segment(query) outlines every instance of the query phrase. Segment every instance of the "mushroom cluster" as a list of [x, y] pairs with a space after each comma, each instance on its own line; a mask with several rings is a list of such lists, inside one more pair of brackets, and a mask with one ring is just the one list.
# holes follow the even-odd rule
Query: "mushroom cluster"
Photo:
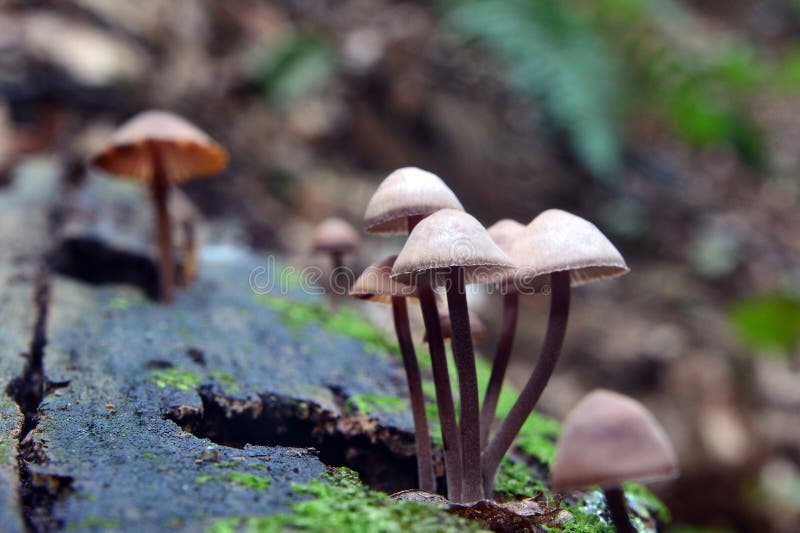
[[[567, 327], [572, 287], [624, 275], [629, 269], [620, 253], [595, 225], [580, 217], [554, 208], [540, 213], [527, 226], [506, 218], [486, 229], [465, 211], [455, 195], [437, 175], [417, 168], [402, 168], [392, 173], [381, 183], [367, 206], [363, 224], [368, 233], [408, 235], [399, 253], [367, 268], [355, 283], [351, 295], [361, 299], [392, 304], [396, 330], [406, 372], [416, 434], [420, 489], [430, 492], [436, 489], [419, 367], [409, 327], [407, 300], [419, 304], [426, 332], [423, 340], [428, 346], [442, 438], [447, 496], [453, 502], [466, 503], [492, 496], [498, 466], [534, 408], [557, 364]], [[604, 444], [621, 450], [632, 442], [613, 443], [621, 426], [641, 444], [640, 454], [659, 453], [651, 470], [622, 469], [619, 479], [664, 478], [677, 472], [671, 445], [652, 417], [633, 401], [609, 392], [591, 394], [568, 419], [553, 475], [556, 488], [572, 488], [596, 484], [606, 487], [607, 478], [572, 472], [565, 478], [565, 465], [577, 467], [572, 455], [584, 453], [579, 446], [597, 446], [604, 436]], [[513, 346], [520, 295], [550, 294], [550, 311], [546, 333], [536, 365], [507, 416], [495, 427], [496, 409]], [[504, 299], [502, 325], [489, 383], [480, 406], [473, 340], [485, 335], [485, 328], [468, 308], [465, 286], [471, 284], [491, 285], [499, 289]], [[458, 383], [458, 418], [448, 372], [444, 338], [450, 338]], [[579, 417], [587, 402], [592, 410], [598, 396], [612, 412], [606, 416]], [[606, 492], [615, 525], [625, 529], [618, 505], [621, 500], [610, 487]], [[595, 436], [585, 430], [586, 423], [594, 428]], [[580, 426], [573, 436], [573, 424]]]

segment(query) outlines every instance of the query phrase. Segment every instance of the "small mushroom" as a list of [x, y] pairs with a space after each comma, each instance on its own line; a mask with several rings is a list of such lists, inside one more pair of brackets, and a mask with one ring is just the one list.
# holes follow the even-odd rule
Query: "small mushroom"
[[330, 254], [334, 270], [342, 269], [344, 265], [343, 256], [352, 252], [359, 246], [360, 240], [357, 230], [347, 221], [338, 217], [329, 217], [318, 224], [314, 231], [312, 238], [312, 248], [315, 253], [321, 252]]
[[436, 174], [414, 167], [405, 167], [394, 171], [381, 183], [368, 204], [364, 218], [364, 225], [368, 233], [389, 235], [394, 234], [409, 234], [420, 220], [434, 212], [446, 208], [463, 210], [463, 207], [451, 189]]
[[[394, 171], [384, 179], [370, 200], [365, 212], [364, 225], [367, 233], [389, 235], [410, 233], [423, 218], [442, 208], [463, 209], [455, 195], [439, 177], [432, 173], [413, 167], [406, 167]], [[449, 379], [448, 366], [437, 310], [436, 297], [430, 285], [425, 284], [416, 287], [425, 324], [432, 364], [432, 370], [443, 445], [448, 495], [455, 500], [461, 497], [461, 453], [453, 397]]]
[[621, 254], [596, 226], [581, 217], [560, 210], [552, 209], [540, 214], [521, 232], [512, 246], [511, 256], [518, 268], [514, 275], [507, 278], [506, 283], [513, 283], [515, 291], [530, 292], [551, 287], [551, 305], [547, 329], [539, 357], [532, 373], [509, 413], [485, 448], [483, 455], [483, 479], [486, 492], [491, 490], [498, 467], [524, 423], [534, 408], [550, 377], [558, 360], [566, 330], [570, 301], [570, 285], [580, 285], [625, 274], [629, 270]]
[[138, 114], [125, 123], [112, 135], [104, 149], [90, 160], [92, 164], [114, 175], [141, 180], [151, 188], [157, 221], [159, 261], [160, 299], [166, 303], [172, 302], [174, 295], [174, 268], [170, 219], [168, 204], [169, 187], [197, 178], [217, 174], [226, 167], [228, 159], [227, 151], [186, 120], [170, 112], [153, 110]]
[[[519, 300], [519, 293], [514, 289], [513, 284], [509, 284], [503, 292], [504, 299], [501, 332], [493, 361], [491, 374], [485, 393], [480, 415], [481, 433], [481, 450], [485, 449], [491, 426], [495, 418], [497, 404], [508, 364], [512, 350], [515, 331], [518, 318]], [[526, 226], [512, 219], [502, 219], [486, 229], [492, 239], [507, 255], [511, 253], [511, 248], [514, 241]]]
[[[421, 287], [428, 287], [439, 284], [445, 284], [452, 330], [452, 343], [459, 384], [462, 467], [462, 489], [460, 501], [470, 502], [482, 499], [479, 405], [477, 377], [469, 321], [465, 284], [496, 282], [506, 276], [513, 267], [511, 260], [493, 242], [484, 228], [475, 218], [462, 211], [451, 209], [442, 209], [422, 220], [411, 233], [393, 268], [393, 276], [401, 282]], [[434, 321], [438, 323], [438, 316], [433, 316]], [[423, 300], [423, 312], [427, 309]]]
[[350, 292], [351, 296], [363, 300], [392, 305], [394, 326], [402, 356], [407, 381], [415, 431], [419, 488], [424, 491], [432, 493], [436, 492], [436, 481], [433, 468], [431, 442], [428, 427], [421, 375], [410, 330], [406, 297], [416, 301], [413, 288], [391, 279], [391, 272], [396, 256], [390, 256], [383, 260], [367, 267], [355, 282]]
[[602, 487], [617, 533], [636, 533], [627, 515], [624, 494], [621, 487], [623, 482], [652, 482], [670, 479], [678, 476], [678, 464], [674, 449], [664, 430], [652, 415], [643, 405], [631, 398], [611, 391], [599, 389], [587, 395], [572, 410], [565, 419], [561, 436], [557, 444], [555, 461], [551, 471], [551, 484], [554, 490], [569, 490], [598, 486]]

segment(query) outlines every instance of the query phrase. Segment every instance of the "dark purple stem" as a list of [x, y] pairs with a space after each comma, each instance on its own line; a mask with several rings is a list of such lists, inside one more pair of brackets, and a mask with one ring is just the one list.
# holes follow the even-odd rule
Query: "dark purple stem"
[[556, 366], [564, 339], [568, 319], [570, 299], [570, 280], [568, 271], [551, 273], [552, 296], [547, 331], [541, 350], [540, 356], [530, 377], [514, 405], [483, 453], [483, 481], [486, 494], [491, 494], [494, 484], [494, 478], [502, 459], [507, 452], [521, 428], [534, 408]]
[[161, 154], [155, 144], [150, 143], [150, 149], [153, 165], [153, 171], [151, 189], [157, 221], [157, 231], [159, 254], [159, 299], [166, 304], [172, 303], [174, 299], [174, 277], [175, 273], [173, 257], [170, 215], [168, 205], [169, 181]]
[[498, 401], [511, 353], [517, 323], [519, 295], [516, 291], [511, 290], [504, 297], [504, 303], [501, 334], [493, 361], [492, 371], [486, 391], [480, 416], [481, 436], [481, 450], [485, 449], [487, 444], [491, 426], [494, 420]]
[[615, 529], [617, 533], [636, 533], [636, 529], [632, 525], [628, 516], [624, 493], [621, 488], [617, 487], [603, 490], [608, 508], [610, 512]]
[[482, 499], [483, 495], [481, 479], [481, 458], [479, 412], [479, 398], [476, 367], [469, 320], [463, 268], [457, 267], [448, 272], [447, 295], [452, 332], [452, 346], [459, 384], [461, 441], [462, 461], [462, 502], [473, 502]]
[[432, 370], [443, 443], [447, 485], [449, 499], [457, 502], [461, 500], [462, 480], [461, 450], [452, 392], [449, 379], [446, 356], [435, 297], [432, 289], [427, 281], [423, 281], [417, 285], [423, 317], [425, 324], [432, 364]]
[[415, 441], [417, 453], [417, 464], [419, 488], [424, 491], [436, 493], [436, 481], [433, 468], [431, 443], [429, 434], [421, 376], [411, 335], [406, 301], [404, 297], [394, 296], [392, 300], [392, 305], [395, 329], [403, 360], [407, 381], [415, 431]]

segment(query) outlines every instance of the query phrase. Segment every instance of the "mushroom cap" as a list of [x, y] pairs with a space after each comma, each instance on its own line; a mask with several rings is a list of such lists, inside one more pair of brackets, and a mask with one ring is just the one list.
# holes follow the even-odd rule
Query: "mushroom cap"
[[358, 247], [360, 240], [358, 233], [354, 227], [344, 219], [337, 217], [329, 217], [317, 225], [312, 236], [312, 248], [314, 252], [339, 253], [348, 253]]
[[383, 180], [368, 203], [364, 218], [364, 227], [368, 233], [379, 234], [408, 234], [408, 216], [426, 216], [441, 209], [449, 208], [463, 211], [463, 207], [453, 192], [440, 177], [430, 172], [414, 167], [405, 167], [396, 170]]
[[516, 238], [509, 255], [518, 267], [514, 275], [515, 287], [522, 292], [531, 289], [536, 289], [549, 282], [549, 273], [569, 270], [572, 287], [600, 280], [613, 278], [624, 274], [629, 271], [624, 259], [617, 249], [594, 224], [582, 218], [562, 210], [550, 209], [539, 214]]
[[526, 226], [521, 223], [511, 219], [501, 219], [486, 229], [492, 239], [504, 253], [510, 254], [513, 243], [518, 237], [520, 233]]
[[[468, 312], [471, 334], [471, 336], [474, 342], [479, 342], [485, 339], [488, 335], [488, 329], [476, 313], [470, 311]], [[442, 336], [444, 340], [452, 338], [452, 327], [446, 301], [444, 307], [440, 308], [438, 312], [441, 325]], [[427, 331], [423, 337], [423, 342], [428, 342]]]
[[562, 433], [557, 445], [555, 462], [551, 470], [552, 487], [557, 490], [575, 489], [598, 485], [605, 488], [617, 487], [623, 482], [644, 482], [670, 479], [679, 475], [676, 455], [672, 445], [664, 430], [647, 409], [634, 399], [608, 390], [598, 389], [587, 395], [573, 408], [564, 421]]
[[171, 112], [156, 110], [151, 110], [137, 114], [116, 130], [102, 151], [91, 158], [91, 164], [101, 168], [111, 174], [150, 182], [153, 176], [152, 154], [148, 145], [156, 146], [162, 156], [168, 179], [173, 183], [180, 183], [196, 178], [217, 174], [226, 167], [229, 158], [226, 150], [195, 126], [185, 119]]
[[436, 286], [440, 280], [436, 274], [448, 271], [455, 267], [464, 267], [465, 284], [484, 283], [493, 283], [507, 276], [514, 267], [513, 263], [492, 240], [487, 232], [475, 218], [461, 210], [449, 209], [442, 209], [423, 219], [412, 231], [396, 260], [392, 272], [393, 277], [404, 283], [415, 284], [419, 275], [428, 275], [432, 284]]
[[403, 296], [418, 302], [416, 298], [416, 292], [414, 287], [399, 282], [391, 277], [392, 268], [397, 256], [392, 255], [367, 267], [355, 281], [350, 291], [350, 296], [363, 300], [379, 303], [390, 304], [393, 296]]

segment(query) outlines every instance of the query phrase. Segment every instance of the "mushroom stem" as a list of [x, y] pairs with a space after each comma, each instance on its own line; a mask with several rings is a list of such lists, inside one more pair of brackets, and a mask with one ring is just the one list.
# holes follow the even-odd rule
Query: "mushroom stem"
[[449, 499], [456, 502], [461, 501], [462, 479], [461, 447], [460, 443], [453, 399], [449, 378], [446, 356], [436, 302], [433, 291], [427, 280], [421, 280], [417, 287], [427, 334], [432, 364], [432, 370], [443, 443], [447, 485]]
[[617, 533], [636, 533], [636, 530], [631, 523], [627, 513], [624, 492], [619, 486], [614, 488], [603, 489], [604, 494], [612, 519], [615, 529]]
[[417, 453], [417, 464], [419, 488], [424, 491], [436, 493], [436, 482], [433, 468], [431, 444], [427, 422], [421, 375], [417, 360], [411, 335], [407, 307], [405, 298], [401, 296], [392, 296], [392, 306], [395, 329], [403, 360], [407, 381], [415, 431], [415, 441]]
[[516, 291], [510, 290], [504, 297], [504, 303], [501, 334], [493, 361], [493, 367], [485, 394], [482, 409], [480, 415], [481, 437], [481, 450], [485, 449], [488, 439], [491, 425], [495, 418], [497, 404], [511, 353], [518, 316], [518, 309], [519, 295]]
[[342, 252], [331, 252], [333, 272], [336, 272], [344, 267], [343, 254]]
[[470, 328], [463, 267], [457, 267], [448, 272], [447, 289], [447, 296], [452, 332], [452, 343], [459, 384], [461, 440], [462, 456], [462, 502], [472, 502], [482, 499], [480, 430], [479, 419], [479, 398], [476, 367]]
[[567, 325], [570, 301], [570, 278], [569, 271], [561, 271], [550, 274], [552, 289], [550, 311], [546, 335], [541, 349], [540, 356], [530, 377], [514, 405], [483, 453], [483, 480], [485, 492], [490, 495], [494, 485], [494, 478], [502, 459], [535, 406], [549, 379], [557, 363], [563, 342]]
[[151, 189], [156, 212], [159, 253], [159, 293], [161, 301], [168, 304], [174, 300], [174, 276], [175, 272], [172, 251], [171, 226], [168, 205], [168, 190], [169, 186], [163, 159], [157, 147], [151, 143], [150, 150], [153, 162], [153, 176]]

